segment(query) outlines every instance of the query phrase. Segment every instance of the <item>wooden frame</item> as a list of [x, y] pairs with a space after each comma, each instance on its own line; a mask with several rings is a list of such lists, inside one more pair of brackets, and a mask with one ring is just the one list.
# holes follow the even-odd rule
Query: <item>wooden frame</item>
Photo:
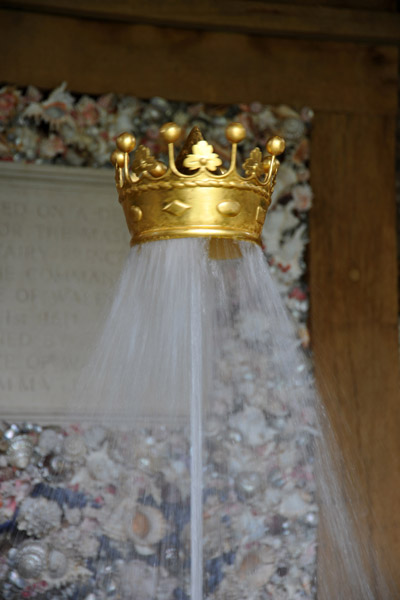
[[[397, 109], [397, 69], [398, 15], [376, 11], [380, 4], [371, 0], [352, 2], [357, 9], [321, 8], [319, 20], [314, 8], [296, 6], [280, 5], [280, 21], [270, 4], [262, 2], [240, 2], [228, 7], [228, 16], [202, 2], [194, 13], [157, 13], [152, 2], [153, 19], [139, 2], [112, 4], [88, 1], [32, 1], [2, 3], [10, 8], [0, 11], [1, 80], [23, 85], [34, 84], [51, 90], [64, 78], [73, 91], [92, 93], [111, 91], [146, 97], [157, 95], [190, 101], [227, 102], [258, 100], [264, 102], [311, 106], [316, 111], [312, 142], [312, 183], [315, 194], [310, 226], [310, 253], [311, 324], [317, 378], [336, 425], [338, 412], [349, 423], [349, 432], [337, 431], [346, 455], [360, 454], [363, 464], [362, 487], [375, 515], [376, 524], [370, 523], [371, 538], [399, 563], [400, 555], [400, 408], [398, 393], [398, 308], [394, 169], [395, 161], [395, 124]], [[272, 24], [258, 25], [251, 8], [261, 10], [272, 13]], [[341, 24], [330, 36], [327, 16], [334, 14]], [[356, 13], [363, 16], [361, 25], [355, 24]], [[284, 12], [292, 18], [283, 26]]]

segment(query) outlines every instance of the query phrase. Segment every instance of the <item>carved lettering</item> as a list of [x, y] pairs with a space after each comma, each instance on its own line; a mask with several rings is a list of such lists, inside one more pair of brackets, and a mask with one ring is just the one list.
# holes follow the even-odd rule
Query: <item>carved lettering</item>
[[[23, 413], [42, 415], [65, 412], [80, 368], [88, 360], [88, 352], [97, 336], [104, 312], [104, 307], [117, 280], [129, 248], [128, 236], [115, 195], [113, 179], [108, 172], [104, 175], [100, 171], [89, 184], [86, 172], [81, 186], [66, 184], [65, 171], [55, 168], [49, 182], [44, 168], [43, 183], [38, 178], [39, 167], [22, 165], [20, 174], [15, 173], [15, 184], [8, 175], [2, 182], [2, 170], [8, 167], [0, 165], [0, 386], [2, 415], [13, 415], [17, 409], [23, 418]], [[35, 173], [33, 186], [29, 177], [30, 170]]]

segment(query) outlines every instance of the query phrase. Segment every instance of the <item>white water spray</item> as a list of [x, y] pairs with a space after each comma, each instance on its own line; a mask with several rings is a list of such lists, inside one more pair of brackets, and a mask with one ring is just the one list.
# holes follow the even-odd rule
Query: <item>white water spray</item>
[[[325, 538], [321, 553], [331, 556], [318, 587], [324, 600], [381, 600], [393, 598], [355, 525], [357, 518], [351, 501], [347, 501], [337, 479], [336, 457], [331, 454], [333, 441], [325, 441], [326, 423], [291, 326], [261, 250], [251, 243], [240, 243], [242, 258], [215, 262], [208, 257], [208, 240], [185, 239], [151, 243], [131, 249], [101, 340], [82, 381], [78, 398], [85, 399], [87, 417], [128, 429], [142, 428], [124, 459], [124, 477], [138, 479], [137, 473], [144, 471], [146, 494], [137, 495], [139, 504], [149, 491], [157, 507], [157, 480], [180, 488], [173, 521], [171, 500], [163, 505], [167, 534], [155, 544], [144, 546], [134, 537], [135, 558], [133, 568], [140, 569], [145, 551], [160, 555], [160, 577], [153, 577], [150, 598], [164, 598], [163, 585], [175, 586], [175, 598], [246, 598], [298, 599], [314, 597], [312, 577], [315, 530], [310, 524], [315, 517], [313, 470], [323, 511]], [[190, 496], [190, 524], [179, 521], [179, 509], [183, 515]], [[174, 568], [170, 567], [172, 529], [176, 553]], [[131, 598], [125, 587], [123, 598]], [[190, 452], [184, 449], [186, 438]], [[143, 573], [149, 568], [143, 561]]]

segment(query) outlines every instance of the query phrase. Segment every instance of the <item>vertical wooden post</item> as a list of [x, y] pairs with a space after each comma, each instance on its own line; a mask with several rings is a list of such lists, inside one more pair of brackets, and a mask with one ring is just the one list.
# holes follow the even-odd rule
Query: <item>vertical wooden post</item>
[[[400, 512], [395, 509], [400, 503], [400, 413], [398, 367], [398, 320], [396, 230], [394, 187], [395, 149], [395, 117], [348, 114], [317, 114], [312, 141], [312, 183], [315, 194], [310, 226], [310, 260], [311, 320], [316, 376], [346, 459], [350, 463], [361, 457], [359, 475], [361, 490], [371, 508], [370, 530], [372, 539], [378, 548], [384, 546], [395, 556], [400, 556]], [[400, 586], [400, 572], [397, 568], [396, 579]]]

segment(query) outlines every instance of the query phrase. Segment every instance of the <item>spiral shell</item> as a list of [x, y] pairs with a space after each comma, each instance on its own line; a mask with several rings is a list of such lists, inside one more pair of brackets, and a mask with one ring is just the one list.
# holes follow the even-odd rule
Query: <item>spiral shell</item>
[[45, 535], [55, 528], [60, 527], [62, 512], [60, 508], [56, 503], [43, 498], [34, 498], [28, 497], [23, 500], [20, 506], [18, 517], [18, 529], [25, 531], [29, 535], [37, 537], [41, 537]]
[[27, 467], [30, 461], [32, 455], [33, 449], [33, 445], [31, 439], [27, 436], [24, 435], [15, 437], [11, 440], [7, 451], [7, 455], [9, 464], [18, 468], [23, 469]]
[[68, 559], [63, 552], [56, 549], [53, 549], [48, 553], [47, 566], [49, 576], [53, 579], [58, 579], [63, 577], [67, 573], [68, 569]]
[[47, 547], [43, 543], [28, 541], [21, 545], [15, 558], [16, 568], [20, 576], [26, 579], [34, 579], [38, 578], [46, 567], [47, 551]]

